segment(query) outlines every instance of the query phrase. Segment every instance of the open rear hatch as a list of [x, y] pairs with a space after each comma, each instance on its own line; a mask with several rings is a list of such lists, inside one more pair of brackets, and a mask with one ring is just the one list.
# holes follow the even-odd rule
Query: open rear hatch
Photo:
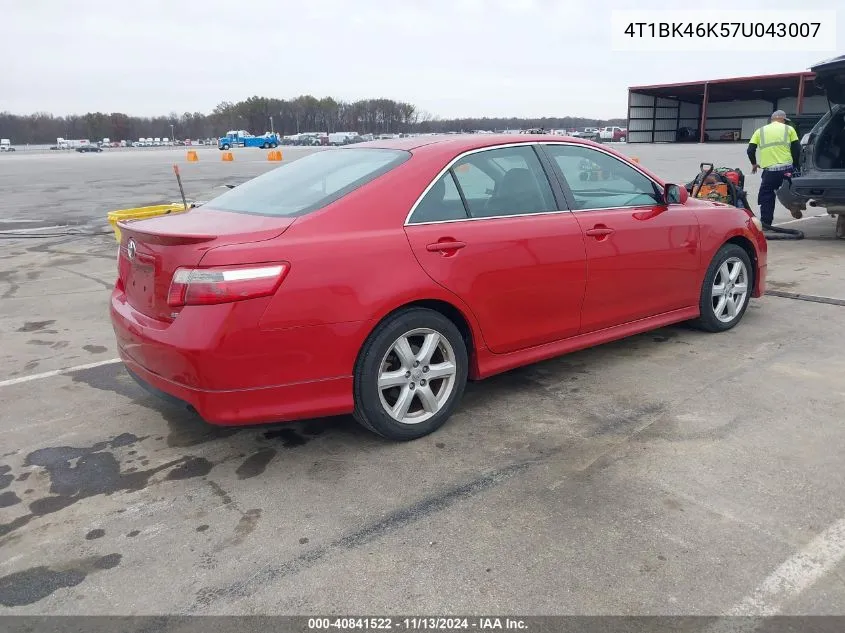
[[167, 299], [173, 275], [177, 268], [197, 266], [208, 251], [219, 246], [268, 240], [280, 235], [297, 219], [290, 217], [273, 217], [226, 212], [200, 207], [184, 213], [118, 223], [122, 233], [118, 261], [118, 287], [124, 291], [128, 302], [135, 310], [153, 319], [170, 321], [172, 310], [168, 305]]
[[816, 74], [815, 83], [824, 90], [829, 101], [838, 104], [845, 104], [845, 55], [843, 55], [820, 62], [811, 67], [811, 71]]

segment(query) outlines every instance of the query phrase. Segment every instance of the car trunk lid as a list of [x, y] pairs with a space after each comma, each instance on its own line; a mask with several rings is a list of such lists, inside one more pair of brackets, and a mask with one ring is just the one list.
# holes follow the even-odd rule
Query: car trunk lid
[[168, 293], [175, 270], [180, 267], [197, 266], [202, 258], [210, 249], [229, 244], [264, 241], [279, 236], [294, 222], [296, 218], [262, 216], [218, 211], [202, 207], [184, 213], [119, 223], [122, 238], [118, 258], [118, 285], [124, 290], [128, 303], [137, 311], [153, 319], [168, 321], [173, 320], [172, 311], [167, 302]]
[[839, 104], [845, 104], [845, 55], [822, 61], [811, 67], [811, 71], [816, 74], [815, 83], [824, 89], [827, 97], [831, 102]]

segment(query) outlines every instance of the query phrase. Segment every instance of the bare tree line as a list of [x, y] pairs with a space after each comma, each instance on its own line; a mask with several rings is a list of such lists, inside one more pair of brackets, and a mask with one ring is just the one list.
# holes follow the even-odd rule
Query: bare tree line
[[259, 135], [271, 131], [286, 135], [307, 132], [326, 132], [345, 131], [376, 134], [417, 132], [421, 133], [516, 129], [540, 127], [551, 129], [622, 124], [624, 119], [603, 120], [573, 117], [443, 119], [421, 112], [412, 104], [384, 98], [346, 102], [328, 97], [319, 99], [308, 94], [289, 100], [253, 96], [238, 103], [222, 102], [209, 114], [199, 112], [171, 113], [167, 116], [141, 117], [120, 113], [93, 112], [82, 115], [55, 116], [44, 111], [22, 116], [0, 111], [0, 137], [12, 139], [15, 144], [54, 144], [57, 138], [99, 140], [103, 138], [114, 140], [132, 140], [149, 137], [164, 137], [181, 139], [215, 138], [232, 129], [243, 129]]

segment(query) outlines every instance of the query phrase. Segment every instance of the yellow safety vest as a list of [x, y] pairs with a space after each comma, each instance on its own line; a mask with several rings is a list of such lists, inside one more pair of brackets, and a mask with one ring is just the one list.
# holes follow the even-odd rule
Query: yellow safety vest
[[799, 138], [794, 128], [778, 121], [774, 121], [756, 130], [750, 139], [750, 143], [756, 144], [760, 152], [760, 158], [758, 163], [763, 169], [774, 166], [789, 165], [793, 162], [790, 145]]

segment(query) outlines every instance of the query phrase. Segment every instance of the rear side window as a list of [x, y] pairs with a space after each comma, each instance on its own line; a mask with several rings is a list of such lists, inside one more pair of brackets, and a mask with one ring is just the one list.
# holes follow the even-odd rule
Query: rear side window
[[451, 171], [448, 171], [436, 181], [422, 199], [414, 211], [410, 219], [410, 223], [419, 223], [466, 219], [467, 217], [466, 211], [456, 185]]
[[482, 151], [465, 156], [454, 164], [453, 173], [467, 204], [470, 215], [474, 218], [530, 214], [554, 211], [557, 207], [547, 176], [532, 147], [528, 146], [513, 146]]
[[356, 148], [319, 151], [266, 173], [234, 188], [207, 203], [207, 207], [219, 210], [240, 213], [285, 217], [304, 215], [327, 205], [393, 169], [410, 158], [410, 153], [405, 151], [370, 148]]

